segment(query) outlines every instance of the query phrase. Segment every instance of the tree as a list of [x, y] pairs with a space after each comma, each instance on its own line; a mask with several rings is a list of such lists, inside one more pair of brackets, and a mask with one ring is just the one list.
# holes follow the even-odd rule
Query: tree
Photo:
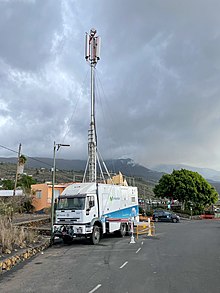
[[20, 155], [18, 162], [17, 171], [18, 174], [23, 174], [24, 170], [24, 166], [27, 160], [27, 159], [24, 155]]
[[31, 192], [31, 186], [32, 184], [36, 184], [36, 180], [34, 179], [30, 176], [26, 175], [22, 175], [20, 179], [18, 181], [17, 186], [20, 186], [23, 190], [25, 193], [30, 194]]
[[31, 189], [31, 185], [36, 183], [36, 180], [34, 179], [30, 176], [26, 175], [22, 175], [18, 181], [17, 186], [23, 189], [24, 195], [17, 204], [17, 205], [19, 212], [32, 212], [34, 207], [33, 206], [32, 202]]
[[5, 190], [13, 190], [14, 188], [14, 181], [9, 179], [6, 179], [2, 181], [2, 189]]
[[24, 155], [20, 155], [19, 160], [19, 164], [23, 164], [24, 165], [26, 163], [27, 159]]
[[209, 206], [214, 203], [218, 200], [218, 194], [214, 187], [211, 186], [201, 175], [196, 172], [191, 171], [184, 169], [179, 170], [175, 170], [170, 174], [166, 174], [162, 176], [158, 183], [153, 190], [156, 197], [172, 199], [180, 201], [185, 207], [189, 209], [192, 204], [194, 209], [202, 212], [206, 206]]

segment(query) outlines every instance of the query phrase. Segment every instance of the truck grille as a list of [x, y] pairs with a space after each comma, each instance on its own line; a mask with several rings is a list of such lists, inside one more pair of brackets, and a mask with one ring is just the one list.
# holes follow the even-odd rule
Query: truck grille
[[70, 218], [72, 219], [68, 218], [58, 218], [58, 221], [63, 222], [67, 221], [65, 222], [72, 222], [77, 221], [80, 219], [78, 218]]

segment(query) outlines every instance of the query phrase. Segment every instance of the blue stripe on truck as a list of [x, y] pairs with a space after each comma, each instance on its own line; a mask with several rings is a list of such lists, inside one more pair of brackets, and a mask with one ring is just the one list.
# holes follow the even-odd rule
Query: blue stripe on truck
[[135, 206], [133, 206], [119, 210], [104, 214], [103, 215], [102, 217], [109, 218], [122, 218], [120, 219], [126, 218], [126, 219], [131, 217], [133, 216], [132, 212], [132, 208], [135, 208], [136, 213], [137, 217], [139, 214], [139, 210], [137, 205]]

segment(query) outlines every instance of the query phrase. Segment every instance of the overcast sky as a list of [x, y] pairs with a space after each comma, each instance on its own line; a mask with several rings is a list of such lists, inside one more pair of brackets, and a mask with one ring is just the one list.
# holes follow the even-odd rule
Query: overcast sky
[[[0, 145], [16, 150], [21, 142], [23, 153], [30, 156], [53, 157], [53, 142], [70, 144], [71, 148], [61, 148], [57, 154], [59, 158], [80, 159], [87, 159], [87, 139], [90, 116], [90, 69], [84, 58], [84, 45], [85, 33], [94, 27], [102, 38], [101, 57], [96, 69], [96, 106], [98, 141], [98, 148], [104, 159], [130, 158], [146, 167], [162, 163], [185, 163], [193, 166], [220, 169], [220, 0], [113, 0], [109, 1], [97, 0], [64, 1], [44, 0], [0, 0]], [[0, 147], [0, 156], [15, 156], [15, 154]]]

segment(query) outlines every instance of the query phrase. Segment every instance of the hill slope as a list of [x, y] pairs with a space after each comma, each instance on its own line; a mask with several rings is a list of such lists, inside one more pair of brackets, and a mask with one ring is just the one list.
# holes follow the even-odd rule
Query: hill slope
[[220, 171], [217, 171], [213, 169], [205, 168], [199, 168], [182, 164], [161, 164], [163, 165], [158, 165], [151, 168], [155, 171], [167, 173], [172, 173], [173, 170], [179, 170], [183, 168], [191, 171], [197, 172], [203, 176], [205, 178], [209, 180], [218, 181], [220, 181]]
[[[116, 173], [121, 172], [125, 175], [129, 177], [139, 177], [145, 180], [150, 182], [155, 183], [160, 179], [163, 173], [151, 170], [141, 165], [137, 164], [131, 159], [119, 159], [117, 160], [106, 160], [105, 163], [109, 171], [109, 172]], [[82, 160], [74, 160], [56, 159], [56, 166], [58, 169], [70, 171], [71, 170], [78, 171], [85, 171], [86, 161]], [[27, 168], [35, 168], [39, 169], [42, 168], [51, 169], [53, 165], [53, 159], [47, 158], [28, 158], [26, 165]], [[16, 164], [18, 158], [0, 158], [0, 162]]]

